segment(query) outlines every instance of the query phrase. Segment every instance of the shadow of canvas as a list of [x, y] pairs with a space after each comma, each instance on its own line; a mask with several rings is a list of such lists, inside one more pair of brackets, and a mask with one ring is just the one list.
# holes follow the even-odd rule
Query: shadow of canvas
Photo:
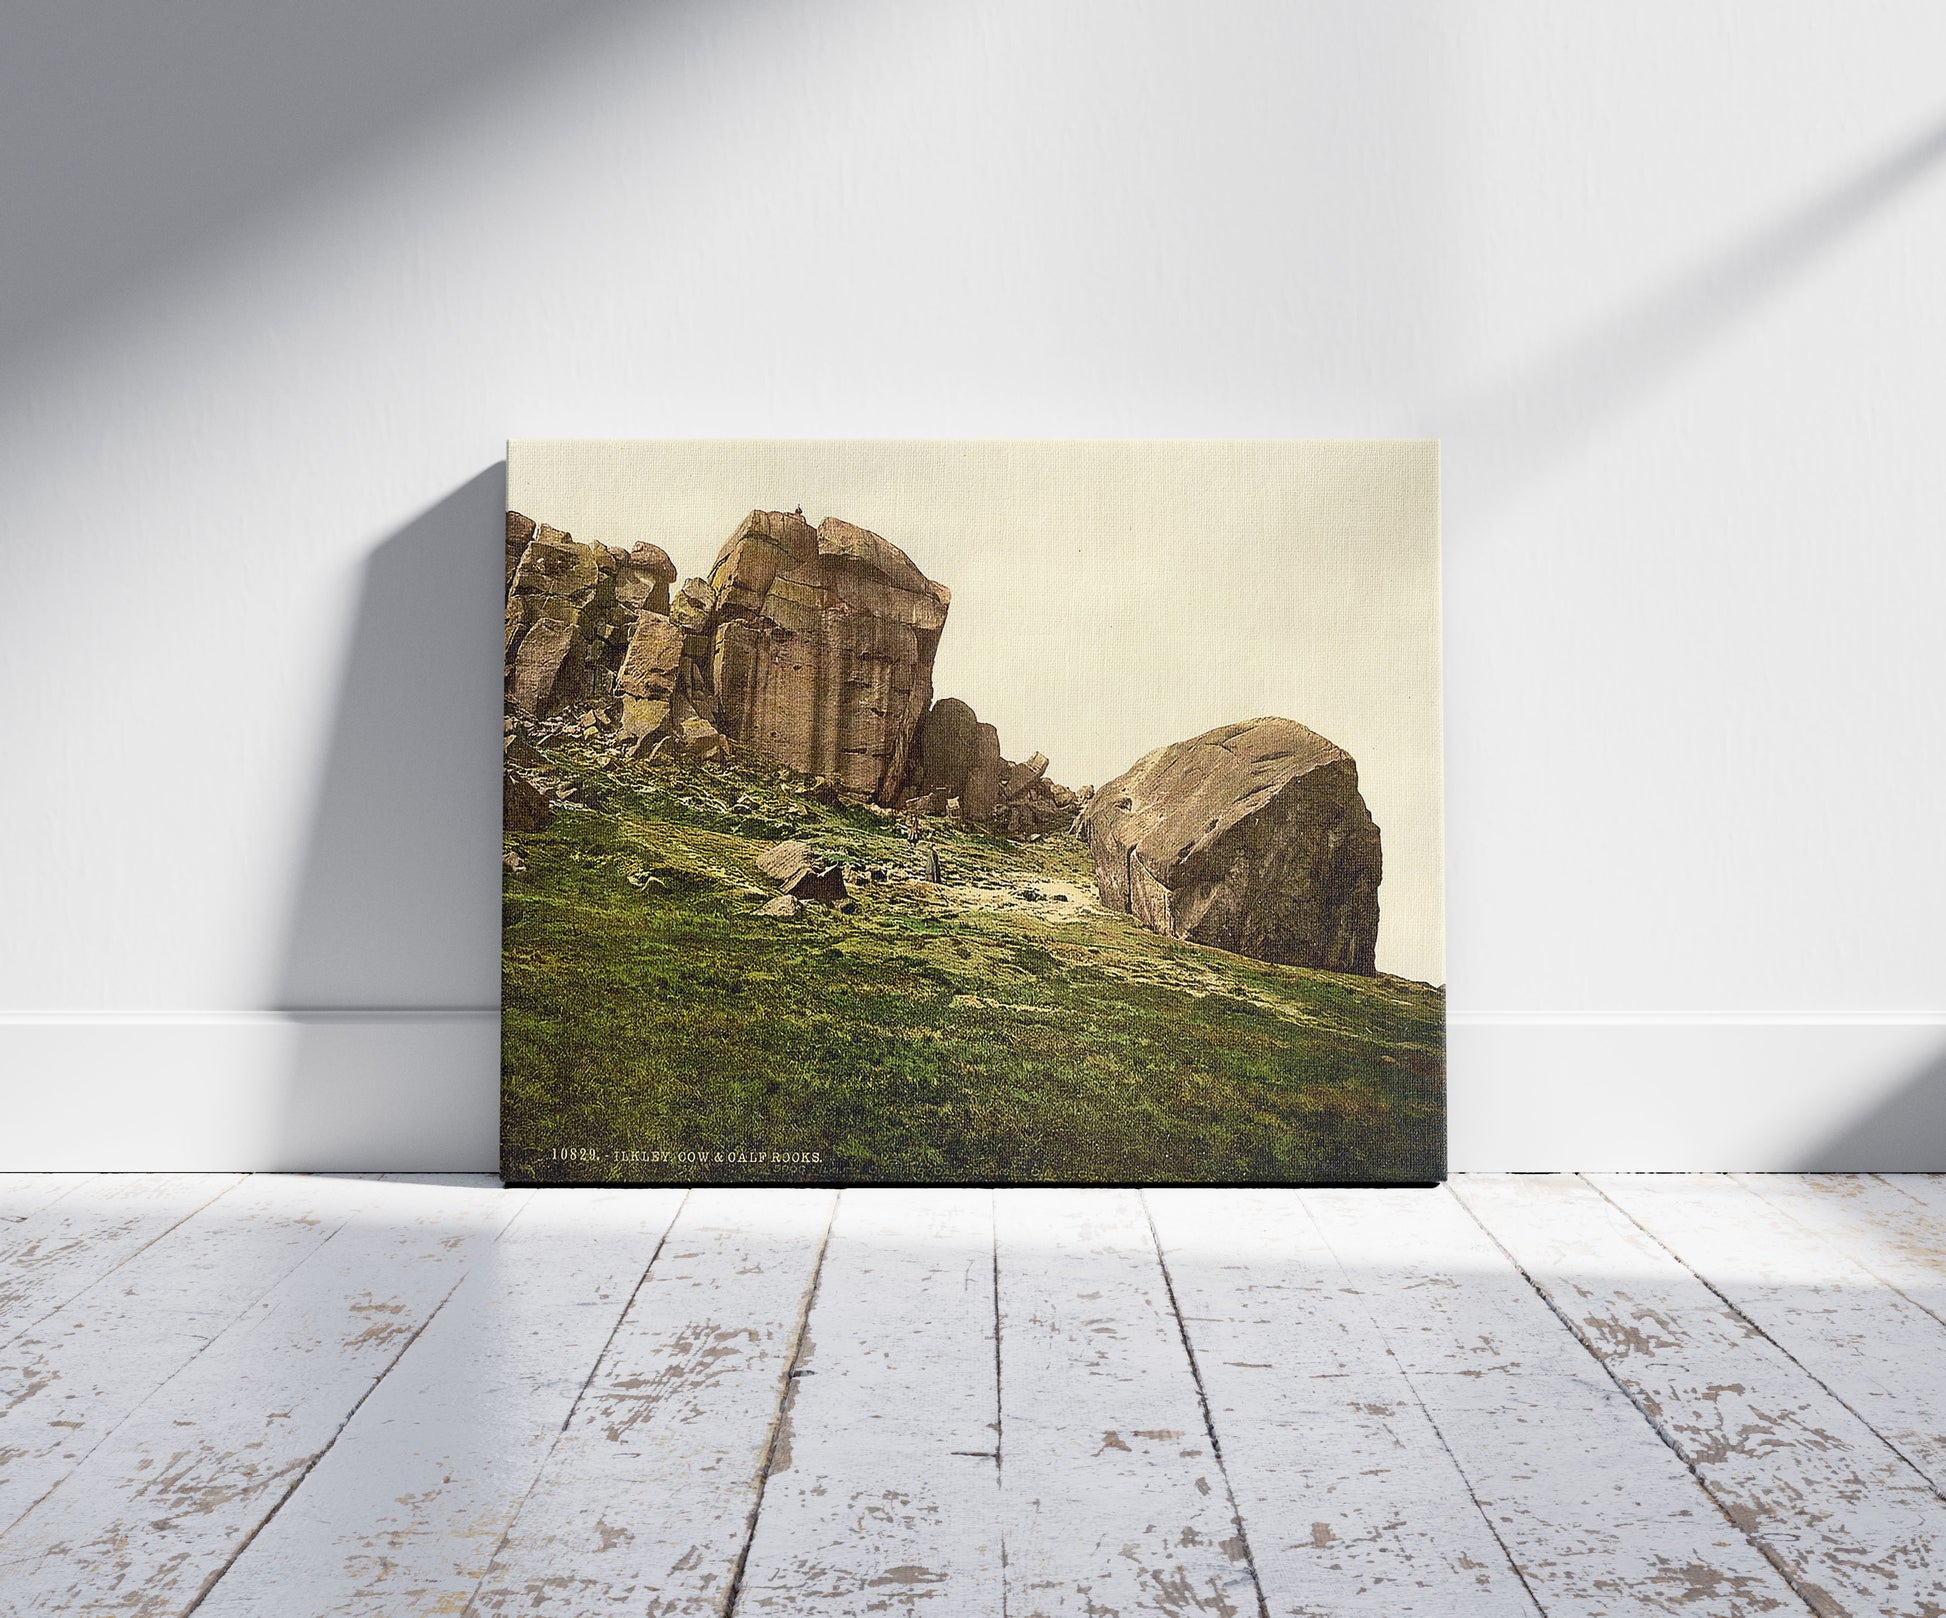
[[1938, 1172], [1946, 1168], [1946, 1031], [1942, 1031], [1943, 1043], [1893, 1090], [1887, 1099], [1799, 1156], [1790, 1168], [1800, 1172]]
[[504, 462], [471, 478], [377, 547], [366, 564], [276, 981], [277, 1006], [292, 1019], [291, 1053], [272, 1146], [279, 1166], [289, 1168], [486, 1170], [497, 1152], [497, 1071], [500, 671]]

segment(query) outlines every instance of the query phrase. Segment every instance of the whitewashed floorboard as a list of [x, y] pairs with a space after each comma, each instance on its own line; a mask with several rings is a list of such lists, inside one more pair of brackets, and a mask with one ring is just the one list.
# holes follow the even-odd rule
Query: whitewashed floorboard
[[229, 1174], [105, 1174], [35, 1209], [18, 1221], [0, 1227], [0, 1346], [88, 1288], [203, 1207], [242, 1182], [244, 1176]]
[[681, 1204], [681, 1191], [552, 1188], [533, 1195], [497, 1242], [482, 1252], [441, 1310], [367, 1399], [300, 1489], [255, 1539], [197, 1611], [199, 1618], [363, 1618], [460, 1613], [475, 1589]]
[[1901, 1618], [1939, 1608], [1946, 1589], [1946, 1506], [1920, 1474], [1815, 1378], [1590, 1185], [1574, 1176], [1468, 1176], [1457, 1193], [1602, 1359], [1739, 1525], [1777, 1561], [1809, 1603], [1821, 1611]]
[[1946, 1492], [1946, 1326], [1841, 1250], [1725, 1175], [1593, 1175], [1585, 1177], [1923, 1473], [1936, 1492]]
[[712, 1189], [693, 1191], [495, 1557], [469, 1611], [508, 1615], [715, 1614], [723, 1611], [744, 1554], [837, 1196], [826, 1191]]
[[673, 1227], [671, 1190], [504, 1192], [482, 1177], [0, 1176], [0, 1289], [29, 1324], [0, 1356], [0, 1614], [285, 1615], [704, 1613], [1230, 1614], [1301, 1618], [1817, 1614], [1945, 1615], [1946, 1182], [1936, 1176], [1465, 1177], [1450, 1191], [696, 1192]]
[[1739, 1174], [1732, 1178], [1803, 1226], [1817, 1233], [1920, 1307], [1946, 1322], [1946, 1208], [1934, 1205], [1940, 1194], [1940, 1176], [1802, 1175]]
[[1011, 1190], [996, 1193], [1001, 1347], [1002, 1479], [1008, 1618], [1074, 1614], [1252, 1614], [1261, 1608], [1228, 1480], [1213, 1449], [1192, 1368], [1138, 1192]]
[[1002, 1608], [993, 1194], [988, 1191], [865, 1189], [844, 1191], [834, 1223], [737, 1603], [737, 1613], [824, 1614], [931, 1612], [961, 1618], [999, 1618]]
[[79, 1188], [98, 1176], [85, 1173], [56, 1173], [0, 1172], [0, 1227], [20, 1222], [39, 1209]]
[[1344, 1190], [1301, 1193], [1371, 1318], [1547, 1618], [1623, 1618], [1641, 1612], [1729, 1617], [1803, 1611], [1802, 1600], [1728, 1518], [1531, 1285], [1447, 1191]]
[[1473, 1615], [1534, 1615], [1537, 1609], [1400, 1368], [1305, 1208], [1289, 1191], [1162, 1190], [1145, 1193], [1248, 1537], [1256, 1573], [1270, 1613], [1291, 1618], [1469, 1618]]
[[5, 1530], [83, 1459], [104, 1437], [352, 1216], [372, 1212], [381, 1187], [327, 1177], [254, 1176], [203, 1207], [0, 1349], [0, 1532]]
[[[13, 1614], [112, 1613], [154, 1618], [187, 1612], [292, 1490], [455, 1285], [469, 1260], [496, 1235], [527, 1197], [484, 1182], [473, 1188], [388, 1182], [370, 1208], [350, 1220], [115, 1429], [86, 1459], [0, 1539], [0, 1580]], [[348, 1183], [354, 1198], [375, 1187]]]

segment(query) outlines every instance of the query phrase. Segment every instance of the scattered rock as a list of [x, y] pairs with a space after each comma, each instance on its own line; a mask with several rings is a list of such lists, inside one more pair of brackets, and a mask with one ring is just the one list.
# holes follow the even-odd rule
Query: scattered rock
[[708, 721], [699, 717], [690, 717], [681, 723], [677, 735], [678, 744], [689, 757], [702, 761], [718, 761], [728, 758], [729, 752], [724, 736]]
[[1044, 753], [1036, 752], [1028, 760], [1015, 764], [1005, 764], [1002, 771], [999, 796], [1002, 802], [1011, 802], [1024, 796], [1044, 777], [1049, 766], [1049, 760]]
[[1290, 719], [1264, 718], [1227, 726], [1157, 750], [1101, 789], [1079, 818], [1079, 828], [1091, 847], [1102, 905], [1129, 913], [1155, 931], [1279, 963], [1372, 975], [1382, 866], [1380, 834], [1359, 792], [1356, 761], [1334, 744]]
[[803, 902], [793, 895], [786, 893], [773, 898], [757, 910], [759, 915], [789, 919], [795, 919], [801, 915], [806, 907]]
[[508, 770], [503, 777], [503, 831], [516, 834], [533, 832], [544, 828], [552, 818], [553, 810], [547, 798], [525, 777]]
[[823, 860], [804, 842], [786, 842], [774, 846], [758, 858], [758, 868], [778, 884], [784, 894], [802, 899], [834, 904], [848, 896], [843, 870]]
[[527, 868], [516, 851], [509, 849], [503, 854], [503, 866], [508, 873], [515, 874], [520, 874]]

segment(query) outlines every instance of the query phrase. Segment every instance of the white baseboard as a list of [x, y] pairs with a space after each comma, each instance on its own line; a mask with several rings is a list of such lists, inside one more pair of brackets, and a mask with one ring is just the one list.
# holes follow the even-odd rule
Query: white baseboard
[[[490, 1009], [385, 1012], [0, 1013], [0, 1170], [492, 1170], [497, 1156], [497, 1015]], [[1931, 1013], [1631, 1014], [1459, 1013], [1451, 1030], [1451, 1166], [1456, 1170], [1810, 1170], [1946, 1171], [1946, 1016]]]
[[1674, 1016], [1458, 1015], [1449, 1033], [1449, 1161], [1454, 1171], [1946, 1171], [1946, 1019], [1931, 1013], [1754, 1015], [1724, 1013]]
[[421, 1012], [0, 1014], [0, 1167], [15, 1170], [365, 1170], [484, 1171], [497, 1167], [498, 1014], [494, 1011], [449, 1010]]

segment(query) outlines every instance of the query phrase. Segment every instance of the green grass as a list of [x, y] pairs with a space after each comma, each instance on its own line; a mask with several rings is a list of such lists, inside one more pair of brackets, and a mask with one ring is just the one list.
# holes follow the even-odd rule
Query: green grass
[[[511, 1180], [794, 1183], [921, 1182], [1294, 1182], [1438, 1179], [1443, 1173], [1444, 994], [1423, 984], [1280, 967], [1150, 934], [1127, 917], [1096, 909], [1086, 848], [1062, 834], [1020, 843], [940, 820], [926, 822], [942, 860], [942, 885], [928, 885], [897, 824], [866, 809], [821, 805], [773, 768], [668, 764], [605, 769], [576, 745], [549, 749], [549, 761], [591, 807], [559, 811], [546, 831], [508, 839], [526, 867], [506, 880], [504, 908], [503, 1163]], [[795, 921], [754, 914], [774, 891], [755, 870], [756, 856], [785, 836], [804, 839], [853, 868], [854, 914], [815, 907]], [[869, 865], [892, 867], [893, 882], [861, 880]]]

